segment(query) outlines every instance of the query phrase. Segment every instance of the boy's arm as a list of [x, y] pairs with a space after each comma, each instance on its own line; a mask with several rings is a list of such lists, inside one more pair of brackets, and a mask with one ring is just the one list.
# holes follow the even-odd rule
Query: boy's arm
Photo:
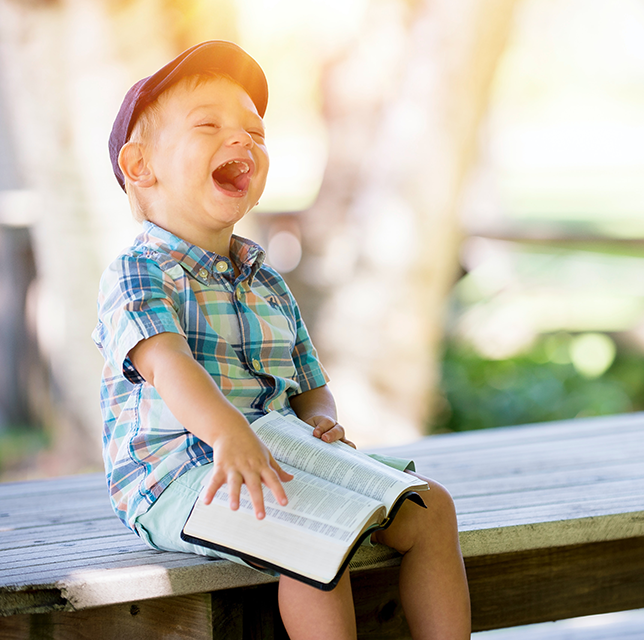
[[333, 442], [339, 440], [355, 448], [354, 444], [346, 439], [344, 428], [337, 421], [337, 414], [335, 402], [332, 393], [326, 384], [290, 398], [290, 403], [297, 416], [306, 423], [314, 427], [313, 435], [327, 442]]
[[158, 334], [140, 342], [129, 352], [130, 359], [143, 378], [155, 388], [172, 413], [184, 427], [213, 448], [214, 472], [204, 497], [206, 504], [210, 503], [215, 493], [223, 484], [227, 483], [230, 497], [230, 508], [236, 510], [239, 506], [241, 485], [246, 483], [258, 519], [264, 518], [264, 504], [262, 490], [262, 483], [266, 484], [280, 504], [287, 504], [287, 499], [281, 481], [288, 481], [293, 477], [281, 469], [269, 451], [254, 433], [243, 414], [228, 401], [210, 375], [194, 358], [186, 339], [178, 334], [167, 332]]

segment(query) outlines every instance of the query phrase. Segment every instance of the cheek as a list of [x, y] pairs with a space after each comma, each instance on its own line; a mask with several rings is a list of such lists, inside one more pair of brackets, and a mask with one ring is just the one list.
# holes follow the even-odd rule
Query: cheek
[[258, 199], [261, 196], [265, 188], [266, 180], [267, 176], [265, 171], [261, 176], [259, 174], [253, 184], [253, 189]]
[[256, 160], [259, 166], [263, 168], [264, 172], [268, 171], [270, 163], [269, 155], [267, 149], [265, 145], [256, 145]]
[[269, 158], [265, 148], [263, 147], [258, 147], [258, 151], [255, 155], [256, 168], [255, 187], [264, 190], [265, 185], [270, 164]]

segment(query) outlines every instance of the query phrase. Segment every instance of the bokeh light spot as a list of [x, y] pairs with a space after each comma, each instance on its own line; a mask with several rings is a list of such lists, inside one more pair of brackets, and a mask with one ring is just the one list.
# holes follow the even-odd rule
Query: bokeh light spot
[[300, 241], [296, 235], [289, 231], [284, 230], [275, 233], [270, 240], [268, 246], [268, 260], [271, 265], [281, 273], [287, 273], [294, 270], [299, 264], [302, 256], [302, 249]]
[[587, 333], [576, 337], [571, 341], [570, 348], [570, 354], [572, 362], [576, 370], [582, 375], [588, 378], [596, 378], [602, 375], [611, 365], [615, 359], [616, 351], [616, 347], [614, 342], [610, 337], [605, 334], [599, 333]]

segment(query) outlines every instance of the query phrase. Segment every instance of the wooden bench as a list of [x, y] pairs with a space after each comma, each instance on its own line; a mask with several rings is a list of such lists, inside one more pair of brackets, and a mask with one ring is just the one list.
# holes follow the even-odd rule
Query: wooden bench
[[[474, 629], [479, 630], [644, 607], [644, 413], [429, 437], [411, 445], [387, 450], [416, 458], [419, 470], [445, 484], [455, 498], [472, 599]], [[285, 637], [276, 607], [276, 584], [271, 578], [229, 562], [149, 550], [111, 513], [101, 474], [0, 485], [0, 614], [0, 637], [6, 640], [118, 639], [237, 639]], [[408, 634], [396, 595], [399, 558], [382, 549], [362, 554], [351, 571], [361, 638], [406, 638]]]

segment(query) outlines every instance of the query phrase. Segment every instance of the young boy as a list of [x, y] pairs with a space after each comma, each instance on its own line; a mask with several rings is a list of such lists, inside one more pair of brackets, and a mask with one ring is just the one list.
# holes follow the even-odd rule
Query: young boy
[[[262, 123], [269, 93], [264, 75], [257, 63], [235, 44], [213, 40], [192, 47], [153, 75], [135, 84], [125, 97], [110, 136], [110, 153], [115, 175], [128, 196], [136, 218], [143, 222], [143, 234], [109, 266], [102, 278], [99, 299], [99, 321], [93, 336], [105, 359], [101, 393], [104, 422], [104, 458], [112, 504], [119, 518], [154, 548], [217, 555], [212, 551], [180, 540], [181, 529], [207, 475], [206, 503], [227, 482], [231, 509], [238, 509], [241, 485], [246, 484], [257, 518], [264, 518], [262, 485], [266, 485], [282, 505], [288, 501], [283, 484], [290, 480], [248, 424], [271, 410], [294, 413], [315, 428], [313, 435], [327, 442], [346, 440], [327, 381], [291, 293], [279, 274], [265, 264], [261, 247], [232, 233], [235, 224], [256, 205], [263, 191], [269, 164]], [[423, 495], [427, 510], [406, 502], [391, 527], [374, 535], [375, 540], [404, 553], [400, 577], [401, 600], [414, 638], [457, 639], [469, 638], [469, 602], [452, 500], [439, 484], [429, 480], [431, 490]], [[348, 571], [334, 590], [326, 593], [281, 575], [278, 595], [281, 614], [290, 637], [343, 640], [357, 637]]]

